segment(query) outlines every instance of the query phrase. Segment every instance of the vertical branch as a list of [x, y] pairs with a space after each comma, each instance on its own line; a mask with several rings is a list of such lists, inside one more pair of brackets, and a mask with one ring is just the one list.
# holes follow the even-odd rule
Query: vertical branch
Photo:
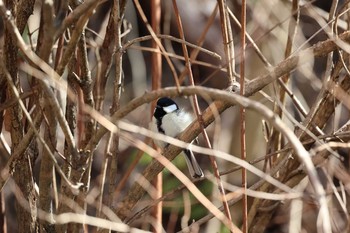
[[[83, 31], [86, 27], [86, 25], [90, 17], [94, 12], [95, 9], [102, 0], [95, 0], [90, 9], [89, 7], [79, 19], [74, 26], [74, 30], [71, 30], [71, 36], [66, 46], [60, 62], [57, 66], [56, 72], [60, 75], [62, 75], [65, 69], [65, 68], [73, 54], [76, 50], [77, 44], [79, 42], [81, 35]], [[75, 1], [72, 0], [72, 5], [75, 6]]]
[[[156, 90], [161, 88], [162, 64], [162, 57], [161, 53], [152, 53], [152, 90]], [[160, 34], [160, 28], [161, 6], [161, 0], [151, 0], [151, 25], [153, 30], [156, 34]], [[153, 215], [156, 220], [156, 223], [154, 227], [154, 233], [158, 233], [162, 232], [162, 202], [159, 202], [154, 208]], [[157, 191], [155, 198], [160, 198], [163, 192], [162, 188], [163, 184], [162, 173], [159, 173], [156, 177], [153, 183]], [[159, 51], [161, 50], [154, 39], [151, 46]], [[151, 118], [153, 114], [153, 110], [155, 106], [155, 102], [153, 101], [151, 111]]]
[[[53, 172], [53, 168], [54, 164], [48, 152], [44, 151], [42, 154], [42, 158], [40, 166], [39, 183], [39, 199], [40, 209], [41, 209], [49, 214], [52, 219], [52, 213], [53, 211], [52, 206]], [[52, 152], [56, 150], [57, 139], [56, 135], [57, 129], [57, 125], [58, 127], [57, 121], [52, 113], [47, 113], [52, 110], [48, 105], [44, 106], [44, 112], [47, 120], [45, 126], [45, 130], [44, 137], [46, 142], [48, 146]], [[40, 221], [40, 229], [44, 232], [50, 232], [50, 228], [52, 228], [52, 225], [45, 221]]]
[[[20, 82], [18, 77], [17, 60], [18, 56], [16, 44], [12, 37], [12, 28], [7, 24], [5, 24], [4, 41], [4, 59], [5, 65], [8, 71], [12, 78], [14, 84], [17, 89], [21, 88], [20, 87]], [[12, 151], [16, 147], [23, 136], [22, 112], [18, 104], [15, 104], [7, 113], [8, 117], [10, 117], [11, 127], [11, 131]], [[12, 0], [6, 0], [6, 6], [8, 10], [10, 10], [13, 16], [16, 17], [17, 11], [16, 12], [17, 2]], [[7, 94], [7, 99], [11, 99], [14, 98], [11, 88], [8, 87], [6, 92]]]
[[[74, 75], [75, 67], [75, 65], [77, 62], [75, 57], [72, 57], [67, 67], [68, 72], [67, 79], [67, 85], [75, 98], [70, 98], [67, 94], [66, 99], [66, 106], [65, 117], [67, 121], [70, 130], [71, 130], [73, 137], [76, 137], [77, 121], [77, 115], [78, 109], [77, 111], [78, 105], [77, 107], [78, 89], [79, 87], [76, 79]], [[67, 161], [63, 166], [66, 175], [69, 177], [71, 176], [71, 169], [72, 169], [71, 165], [73, 161], [72, 155], [69, 151], [68, 145], [66, 141], [65, 143], [64, 151], [64, 155]], [[61, 186], [61, 190], [65, 188], [62, 188], [67, 185], [63, 183]], [[66, 194], [68, 193], [60, 191], [63, 193]]]
[[[331, 8], [328, 16], [328, 20], [329, 26], [331, 29], [329, 33], [329, 36], [333, 36], [334, 34], [334, 30], [335, 30], [334, 26], [336, 26], [334, 20], [339, 0], [333, 0]], [[327, 57], [327, 61], [325, 74], [324, 79], [324, 84], [326, 85], [329, 80], [331, 79], [333, 64], [333, 52], [330, 52]], [[334, 130], [335, 124], [333, 124], [333, 132]], [[336, 113], [334, 110], [334, 117]], [[334, 109], [336, 106], [334, 103]], [[335, 100], [335, 96], [334, 99]], [[335, 103], [335, 101], [333, 102]]]
[[[76, 134], [78, 114], [78, 101], [81, 91], [79, 88], [79, 84], [75, 76], [75, 72], [80, 69], [80, 65], [74, 55], [72, 55], [76, 50], [76, 48], [65, 51], [63, 55], [59, 53], [63, 52], [59, 47], [57, 57], [61, 62], [56, 61], [55, 67], [59, 73], [63, 73], [62, 68], [68, 65], [68, 73], [67, 78], [68, 88], [75, 94], [76, 98], [72, 99], [67, 94], [66, 99], [66, 113], [65, 118], [72, 136], [77, 136]], [[71, 154], [68, 143], [68, 139], [66, 139], [64, 146], [64, 155], [67, 160], [64, 166], [64, 172], [68, 178], [75, 182], [80, 182], [81, 176], [81, 171], [76, 171], [79, 169], [74, 169], [77, 165], [77, 161], [80, 160]], [[71, 207], [69, 207], [65, 204], [64, 200], [76, 200], [76, 195], [72, 193], [69, 185], [62, 181], [61, 186], [60, 195], [61, 193], [59, 207], [57, 211], [58, 214], [69, 212]], [[58, 233], [62, 233], [67, 231], [67, 229], [72, 232], [76, 231], [82, 225], [76, 224], [68, 224], [56, 225], [56, 230]], [[80, 34], [70, 37], [70, 44], [74, 43], [79, 42], [81, 38]], [[71, 1], [73, 8], [76, 8], [76, 4], [72, 1]], [[79, 147], [79, 139], [77, 145]], [[63, 14], [65, 13], [61, 12]]]
[[[83, 106], [86, 105], [92, 108], [94, 107], [94, 102], [92, 92], [92, 83], [91, 74], [88, 63], [87, 51], [86, 44], [85, 32], [86, 31], [82, 30], [80, 38], [78, 42], [78, 61], [79, 67], [75, 67], [80, 75], [78, 93], [78, 99], [79, 107], [78, 120], [78, 132], [79, 147], [84, 147], [89, 140], [92, 136], [94, 131], [94, 123], [93, 119], [82, 111]], [[80, 192], [80, 193], [77, 199], [78, 205], [83, 208], [84, 214], [87, 212], [86, 193], [89, 189], [91, 180], [90, 181], [91, 176], [92, 158], [88, 160], [88, 165], [87, 171], [85, 171], [81, 180], [86, 188], [84, 192]], [[82, 225], [78, 224], [69, 224], [75, 228], [74, 232], [78, 232]], [[75, 72], [70, 74], [75, 76]], [[71, 59], [72, 62], [76, 59]], [[77, 82], [75, 79], [73, 82]]]
[[[115, 77], [113, 91], [113, 102], [109, 112], [111, 116], [120, 108], [120, 100], [123, 87], [123, 75], [122, 58], [123, 58], [121, 29], [126, 5], [126, 1], [122, 1], [114, 0], [113, 2], [107, 29], [111, 26], [112, 33], [107, 33], [103, 44], [109, 43], [109, 46], [114, 48], [115, 54], [114, 56], [115, 60]], [[120, 153], [119, 148], [119, 135], [116, 135], [110, 132], [108, 137], [102, 169], [102, 182], [107, 178], [103, 177], [106, 175], [108, 163], [110, 167], [109, 174], [109, 179], [107, 201], [108, 206], [112, 205], [114, 198], [114, 192], [117, 187], [118, 158]], [[101, 183], [101, 191], [100, 196], [98, 214], [101, 215], [102, 204], [103, 200], [103, 191], [104, 183]], [[103, 107], [101, 106], [104, 96], [94, 96], [98, 98], [97, 110]], [[103, 76], [101, 76], [106, 83], [105, 75], [109, 68], [103, 65]], [[104, 92], [104, 86], [99, 83], [100, 86], [96, 90]], [[101, 232], [109, 232], [108, 229], [101, 229]], [[114, 34], [111, 38], [108, 34]]]
[[153, 39], [157, 44], [169, 66], [170, 69], [174, 77], [175, 82], [177, 87], [179, 88], [180, 86], [179, 80], [175, 68], [165, 50], [161, 42], [152, 28], [149, 24], [146, 16], [139, 2], [139, 0], [134, 0], [135, 6], [137, 9], [140, 15], [140, 16], [148, 30], [151, 35]]
[[[84, 31], [86, 22], [94, 9], [89, 8], [76, 24], [72, 32], [70, 39], [62, 57], [59, 55], [60, 62], [56, 64], [57, 72], [61, 74], [68, 63], [68, 75], [67, 79], [69, 88], [75, 93], [76, 99], [71, 99], [67, 93], [66, 118], [64, 124], [60, 122], [62, 128], [70, 134], [65, 134], [66, 138], [65, 143], [64, 154], [67, 159], [64, 168], [66, 176], [75, 183], [82, 182], [88, 189], [90, 182], [90, 168], [92, 160], [85, 156], [79, 155], [73, 151], [76, 143], [76, 138], [73, 138], [73, 135], [78, 136], [78, 146], [84, 145], [84, 138], [81, 136], [92, 135], [93, 127], [92, 119], [83, 122], [81, 117], [77, 112], [78, 106], [82, 107], [84, 100], [87, 105], [93, 106], [91, 90], [91, 80], [87, 57]], [[86, 213], [85, 192], [81, 192], [77, 199], [77, 194], [73, 193], [68, 183], [61, 182], [61, 201], [57, 211], [59, 214], [68, 212], [72, 208], [79, 209], [81, 214]], [[56, 232], [64, 232], [68, 229], [71, 232], [77, 232], [83, 227], [82, 224], [72, 223], [67, 224], [56, 225]], [[76, 201], [75, 206], [67, 206], [65, 200], [72, 200]], [[79, 7], [75, 1], [70, 1], [71, 6], [75, 8]], [[76, 135], [77, 124], [77, 120], [79, 120], [79, 125], [78, 130], [82, 130]], [[78, 47], [79, 60], [74, 57]], [[92, 7], [96, 7], [99, 1], [96, 1]], [[80, 75], [82, 77], [76, 77], [76, 74]], [[58, 53], [61, 53], [59, 48]], [[87, 166], [88, 171], [85, 170]]]
[[35, 2], [35, 0], [16, 0], [18, 1], [17, 8], [18, 14], [16, 19], [17, 25], [19, 31], [22, 32], [24, 31], [26, 24], [27, 26], [28, 19], [33, 13]]
[[[330, 37], [333, 36], [334, 32], [334, 19], [335, 15], [339, 0], [333, 0], [332, 3], [332, 5], [328, 16], [328, 20], [329, 26], [331, 30], [328, 33]], [[333, 63], [333, 52], [330, 52], [327, 57], [327, 61], [326, 70], [324, 78], [324, 83], [325, 83], [330, 80], [331, 76], [331, 72]]]
[[[162, 72], [161, 53], [152, 53], [152, 90], [156, 90], [161, 88], [161, 76]], [[161, 2], [160, 0], [152, 0], [151, 5], [152, 14], [151, 23], [152, 28], [156, 34], [159, 34], [160, 32]], [[160, 49], [156, 42], [153, 39], [152, 43], [152, 47], [158, 50], [160, 50]], [[152, 114], [153, 116], [153, 111]]]
[[[216, 17], [218, 9], [218, 4], [216, 4], [216, 5], [208, 20], [206, 25], [205, 28], [197, 41], [197, 46], [199, 46], [201, 47], [204, 43], [207, 33], [212, 25]], [[190, 60], [192, 61], [196, 60], [200, 50], [198, 49], [192, 49], [190, 53]], [[180, 75], [179, 78], [181, 84], [183, 80], [188, 71], [187, 69], [184, 69]]]
[[[100, 71], [96, 77], [93, 93], [95, 102], [95, 108], [97, 111], [101, 111], [105, 97], [105, 89], [109, 73], [112, 65], [113, 59], [112, 59], [115, 49], [115, 34], [116, 26], [114, 21], [115, 17], [115, 11], [111, 9], [110, 13], [106, 31], [111, 33], [106, 33], [101, 47], [99, 52], [100, 56], [100, 61], [101, 67]], [[121, 1], [121, 4], [126, 4], [126, 1]], [[114, 0], [113, 3], [114, 5]]]
[[[126, 5], [126, 1], [119, 1], [113, 0], [112, 6], [107, 27], [107, 31], [112, 33], [106, 33], [101, 50], [101, 71], [96, 78], [96, 82], [94, 88], [95, 107], [97, 111], [102, 110], [102, 107], [105, 96], [105, 89], [109, 72], [113, 61], [113, 52], [115, 52], [114, 56], [115, 60], [115, 75], [112, 106], [110, 110], [111, 115], [119, 109], [123, 78], [122, 61], [122, 56], [123, 54], [121, 50], [122, 45], [121, 42], [121, 29]], [[102, 180], [105, 180], [105, 174], [107, 174], [107, 168], [109, 164], [110, 169], [108, 174], [109, 178], [107, 201], [108, 206], [112, 205], [114, 197], [114, 191], [117, 186], [117, 172], [119, 152], [119, 136], [109, 133], [109, 135], [106, 147], [102, 170]], [[101, 190], [99, 203], [101, 208], [103, 200], [103, 190], [104, 184], [101, 182]]]
[[229, 16], [227, 12], [227, 5], [226, 0], [218, 0], [219, 9], [222, 35], [224, 45], [224, 49], [226, 57], [226, 61], [228, 69], [228, 76], [229, 84], [232, 85], [235, 80], [234, 71], [235, 64], [234, 55], [234, 51], [233, 38], [231, 29], [230, 25]]
[[[78, 85], [74, 76], [76, 60], [73, 56], [68, 64], [67, 70], [68, 70], [67, 80], [67, 84], [71, 91], [77, 97], [73, 99], [66, 95], [66, 106], [65, 117], [67, 121], [69, 128], [75, 138], [76, 134], [77, 122], [77, 107]], [[61, 183], [60, 193], [61, 195], [59, 205], [57, 212], [59, 214], [68, 212], [71, 208], [65, 205], [63, 200], [70, 199], [74, 200], [75, 196], [71, 191], [70, 186], [65, 182]], [[72, 153], [70, 153], [69, 146], [65, 140], [64, 149], [64, 157], [66, 158], [66, 162], [64, 163], [63, 168], [65, 175], [74, 182], [77, 181], [74, 175], [72, 166], [70, 166], [74, 163], [74, 159]], [[62, 233], [66, 231], [67, 226], [65, 223], [60, 225], [56, 225], [56, 230], [58, 233]]]
[[4, 196], [4, 192], [1, 191], [0, 194], [0, 233], [7, 233], [6, 217], [5, 212], [5, 205]]
[[[53, 7], [53, 2], [46, 1], [42, 3], [38, 45], [37, 50], [38, 55], [46, 62], [48, 62], [53, 44], [53, 18], [54, 12]], [[52, 197], [53, 167], [53, 162], [48, 151], [42, 151], [42, 158], [40, 166], [39, 183], [39, 207], [44, 211], [51, 215], [53, 211], [52, 206]], [[52, 112], [47, 99], [43, 97], [43, 93], [39, 95], [35, 95], [31, 100], [31, 104], [38, 103], [37, 98], [41, 98], [41, 107], [44, 111], [45, 116], [47, 120], [45, 126], [45, 130], [44, 137], [47, 144], [51, 151], [55, 151], [57, 140], [56, 133], [58, 124], [54, 114]], [[45, 221], [40, 221], [40, 231], [50, 231], [51, 225]], [[34, 79], [32, 85], [38, 84], [38, 81]]]
[[[98, 54], [98, 71], [96, 74], [94, 87], [93, 92], [93, 97], [95, 101], [95, 108], [97, 111], [101, 111], [105, 97], [105, 91], [106, 85], [111, 67], [113, 62], [113, 54], [115, 50], [116, 42], [116, 32], [117, 28], [116, 21], [117, 14], [116, 5], [116, 1], [113, 0], [106, 29], [106, 31], [111, 33], [106, 33], [101, 47], [97, 52]], [[110, 171], [109, 176], [114, 176], [111, 174], [116, 174], [116, 160], [111, 163], [112, 157], [111, 148], [113, 141], [113, 134], [109, 132], [108, 137], [107, 144], [105, 148], [104, 158], [102, 163], [101, 174], [100, 191], [98, 199], [98, 213], [97, 215], [102, 217], [101, 211], [102, 211], [104, 191], [104, 183], [106, 179], [107, 171], [109, 165], [110, 167]], [[109, 185], [107, 199], [107, 205], [111, 204], [113, 200], [113, 187], [117, 181], [115, 180], [109, 180]], [[100, 230], [103, 232], [108, 232], [105, 230]]]
[[[241, 19], [241, 48], [240, 71], [240, 95], [243, 96], [245, 95], [245, 59], [246, 37], [246, 0], [242, 0]], [[243, 223], [242, 232], [245, 233], [248, 231], [248, 222], [247, 224], [248, 219], [247, 214], [248, 216], [247, 203], [247, 197], [246, 193], [247, 187], [246, 169], [242, 167], [242, 186], [244, 193], [242, 197], [242, 207], [243, 205], [242, 214], [242, 219]], [[246, 123], [245, 119], [246, 114], [245, 107], [241, 106], [240, 109], [240, 127], [241, 131], [240, 135], [241, 147], [241, 159], [245, 161], [246, 159]]]
[[[78, 97], [78, 106], [80, 110], [86, 105], [92, 108], [94, 107], [94, 102], [92, 92], [92, 84], [91, 73], [89, 68], [87, 51], [85, 33], [85, 24], [92, 11], [87, 11], [78, 24], [78, 26], [72, 30], [72, 36], [70, 39], [69, 44], [74, 44], [76, 40], [77, 48], [73, 50], [77, 52], [77, 59], [74, 58], [73, 52], [72, 53], [70, 61], [70, 73], [69, 73], [71, 84], [73, 85]], [[94, 130], [94, 120], [80, 111], [76, 114], [74, 103], [70, 102], [70, 107], [73, 107], [72, 112], [74, 114], [70, 120], [73, 126], [78, 126], [78, 147], [84, 147], [87, 142], [89, 141], [93, 134]], [[82, 212], [81, 214], [85, 214], [87, 209], [87, 204], [85, 200], [86, 196], [86, 191], [89, 190], [92, 164], [92, 156], [87, 161], [87, 171], [78, 171], [84, 174], [82, 176], [79, 174], [72, 176], [73, 180], [80, 180], [86, 188], [84, 192], [80, 192], [77, 198], [77, 205], [81, 208]], [[74, 224], [68, 224], [68, 232], [77, 232], [85, 226], [76, 223]], [[75, 9], [79, 6], [79, 3], [75, 1], [70, 1], [71, 6]], [[66, 57], [69, 57], [67, 51], [63, 55], [63, 59], [58, 66], [58, 72], [60, 66]], [[77, 166], [76, 160], [80, 158], [74, 158], [73, 166]], [[78, 123], [74, 122], [74, 116], [77, 117]], [[74, 67], [74, 63], [79, 65]], [[79, 78], [75, 76], [77, 72]], [[95, 7], [98, 2], [97, 0]]]
[[[296, 13], [295, 18], [295, 20], [292, 16], [289, 22], [288, 33], [287, 43], [285, 51], [285, 58], [287, 58], [291, 55], [293, 47], [294, 41], [297, 31], [299, 19], [300, 17], [299, 0], [293, 0], [292, 4], [292, 8], [291, 11], [293, 15], [294, 11]], [[270, 139], [268, 143], [268, 149], [267, 153], [273, 153], [281, 149], [281, 134], [278, 130], [272, 129], [271, 135]], [[289, 73], [285, 75], [280, 79], [278, 81], [282, 87], [279, 92], [279, 102], [283, 104], [285, 103], [285, 96], [287, 88], [287, 85], [290, 77]], [[282, 110], [278, 103], [274, 103], [274, 112], [280, 117], [282, 117]], [[266, 162], [265, 165], [266, 167]]]
[[[110, 33], [106, 33], [102, 47], [101, 58], [101, 73], [96, 78], [96, 82], [94, 88], [94, 97], [96, 101], [95, 107], [98, 111], [102, 110], [102, 106], [105, 95], [105, 87], [107, 79], [113, 60], [113, 54], [111, 51], [115, 52], [114, 56], [115, 60], [115, 76], [113, 94], [113, 102], [110, 111], [111, 115], [119, 109], [123, 81], [122, 58], [123, 54], [121, 50], [122, 45], [121, 38], [121, 29], [126, 5], [126, 1], [115, 1], [112, 2], [112, 6], [107, 27], [107, 32], [110, 31]], [[98, 206], [98, 215], [101, 216], [104, 188], [104, 182], [106, 179], [108, 165], [110, 168], [108, 176], [109, 178], [107, 199], [106, 202], [107, 206], [111, 206], [115, 197], [114, 192], [117, 186], [117, 172], [119, 152], [119, 136], [109, 133], [104, 155], [104, 160], [102, 164], [101, 175], [102, 175], [100, 192]], [[108, 232], [108, 229], [102, 229], [101, 232]]]
[[[13, 178], [20, 188], [17, 192], [25, 199], [26, 206], [25, 207], [21, 201], [17, 199], [15, 203], [16, 212], [17, 216], [18, 228], [18, 232], [33, 232], [37, 229], [36, 214], [36, 204], [37, 196], [34, 187], [33, 170], [35, 158], [34, 159], [31, 152], [28, 148], [24, 148], [26, 149], [19, 155], [15, 161], [12, 156], [11, 156], [8, 162], [12, 168], [18, 172], [13, 172]], [[8, 91], [11, 91], [13, 96], [19, 99], [19, 92], [10, 74], [1, 60], [1, 69], [6, 77], [8, 82]], [[12, 150], [14, 150], [21, 145], [18, 142], [17, 145], [12, 144]], [[22, 101], [22, 106], [19, 104], [22, 114], [25, 107]]]
[[[292, 91], [288, 89], [288, 87], [284, 84], [282, 80], [278, 79], [277, 80], [278, 83], [281, 87], [291, 99], [296, 108], [298, 109], [301, 115], [306, 116], [306, 111], [297, 98], [292, 92]], [[273, 67], [265, 57], [257, 45], [251, 37], [247, 32], [245, 32], [246, 36], [246, 38], [251, 44], [251, 45], [255, 52], [263, 63], [266, 68], [268, 69], [272, 69], [272, 67]], [[237, 25], [237, 26], [241, 28], [241, 25], [238, 20], [234, 15], [230, 9], [228, 9], [229, 14], [234, 21]], [[294, 12], [297, 13], [299, 12]]]
[[[227, 201], [224, 189], [220, 177], [216, 161], [214, 157], [210, 155], [210, 159], [218, 185], [219, 190], [222, 200], [225, 212], [226, 217], [230, 220], [230, 231], [234, 233], [234, 227], [232, 221], [231, 215]], [[203, 121], [200, 108], [198, 102], [197, 95], [193, 95], [193, 100], [195, 112], [199, 122], [201, 123], [201, 132], [204, 137], [206, 144], [207, 148], [212, 148], [208, 135], [202, 123]], [[186, 44], [182, 43], [183, 54], [184, 54], [186, 65], [186, 69], [187, 69], [191, 86], [195, 86], [194, 81], [190, 60]], [[178, 9], [177, 5], [176, 0], [173, 0], [173, 6], [177, 22], [178, 29], [179, 31], [180, 37], [184, 42], [185, 40], [181, 18]]]
[[[112, 107], [110, 112], [111, 116], [119, 109], [120, 105], [121, 92], [123, 87], [123, 79], [122, 60], [123, 56], [121, 36], [121, 32], [122, 22], [124, 15], [126, 3], [123, 0], [122, 2], [115, 0], [113, 5], [114, 17], [113, 21], [115, 26], [115, 52], [115, 75]], [[108, 204], [111, 205], [113, 200], [113, 193], [117, 186], [117, 169], [119, 153], [119, 136], [117, 135], [111, 134], [112, 143], [107, 154], [110, 155], [110, 162], [109, 185], [109, 199]]]
[[[16, 172], [13, 177], [20, 188], [30, 207], [30, 211], [26, 211], [24, 207], [23, 208], [17, 200], [15, 205], [17, 213], [18, 231], [21, 232], [34, 232], [36, 228], [36, 199], [37, 199], [34, 188], [33, 174], [32, 170], [35, 158], [35, 154], [28, 150], [23, 153], [23, 154], [13, 165], [16, 170], [20, 170], [22, 172]], [[16, 25], [5, 24], [4, 37], [4, 48], [3, 50], [5, 66], [1, 69], [4, 76], [7, 72], [11, 77], [11, 83], [7, 82], [6, 98], [9, 99], [16, 98], [12, 88], [19, 90], [20, 90], [20, 81], [18, 75], [17, 61], [18, 57], [18, 49], [16, 43], [12, 36], [13, 31], [17, 30]], [[17, 103], [10, 108], [8, 110], [6, 114], [9, 121], [8, 125], [11, 136], [11, 152], [18, 146], [24, 135], [24, 128], [22, 120], [23, 114], [20, 105]], [[27, 21], [29, 15], [22, 12], [23, 8], [18, 8], [18, 1], [6, 0], [5, 3], [8, 10], [17, 21], [19, 19]], [[32, 13], [29, 7], [29, 13]], [[2, 0], [0, 5], [3, 5]], [[23, 33], [23, 27], [22, 29], [21, 33]]]
[[[89, 68], [88, 57], [86, 42], [85, 32], [83, 29], [80, 40], [78, 43], [78, 56], [80, 59], [80, 72], [81, 72], [79, 85], [82, 91], [84, 104], [94, 109], [94, 102], [92, 90], [93, 90], [92, 83], [91, 73]], [[88, 142], [91, 138], [94, 132], [94, 121], [88, 114], [84, 114], [84, 135], [82, 135], [82, 141], [80, 145], [82, 148], [85, 147]]]

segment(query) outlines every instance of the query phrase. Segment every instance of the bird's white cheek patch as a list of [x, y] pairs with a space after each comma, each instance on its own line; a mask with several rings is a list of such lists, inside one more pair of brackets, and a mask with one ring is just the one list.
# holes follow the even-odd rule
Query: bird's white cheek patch
[[166, 113], [170, 113], [176, 110], [177, 108], [178, 107], [174, 104], [169, 106], [163, 107], [163, 109]]

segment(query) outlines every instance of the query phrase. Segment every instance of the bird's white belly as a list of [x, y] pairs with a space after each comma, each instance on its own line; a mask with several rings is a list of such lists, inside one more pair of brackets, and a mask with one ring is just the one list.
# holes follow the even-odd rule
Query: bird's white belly
[[178, 135], [183, 131], [191, 124], [192, 120], [192, 116], [181, 111], [177, 113], [171, 113], [164, 116], [162, 120], [162, 127], [165, 132], [165, 134], [172, 137], [176, 137]]
[[[192, 115], [179, 111], [181, 112], [166, 114], [162, 119], [162, 124], [161, 126], [165, 133], [165, 135], [172, 137], [176, 137], [178, 135], [188, 127], [192, 122]], [[155, 132], [158, 132], [157, 122], [155, 118], [153, 117], [152, 116], [152, 121], [150, 125], [150, 129]], [[161, 141], [155, 140], [155, 145], [156, 143], [159, 147], [164, 148], [168, 143]]]

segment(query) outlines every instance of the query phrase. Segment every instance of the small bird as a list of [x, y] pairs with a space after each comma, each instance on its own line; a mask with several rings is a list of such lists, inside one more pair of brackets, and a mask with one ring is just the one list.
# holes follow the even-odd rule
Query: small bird
[[[167, 97], [162, 98], [158, 99], [150, 125], [150, 129], [155, 132], [161, 133], [171, 137], [175, 137], [183, 131], [191, 124], [193, 119], [192, 115], [181, 109], [179, 109], [178, 105], [171, 99]], [[188, 149], [184, 149], [185, 158], [186, 162], [189, 169], [190, 175], [194, 178], [198, 178], [204, 176], [203, 172], [194, 156], [193, 152]], [[155, 140], [155, 144], [162, 148], [164, 148], [167, 144], [162, 141]]]

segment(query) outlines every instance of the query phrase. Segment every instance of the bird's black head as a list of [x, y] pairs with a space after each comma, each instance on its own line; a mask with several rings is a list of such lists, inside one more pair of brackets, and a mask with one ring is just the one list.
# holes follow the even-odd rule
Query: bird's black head
[[156, 119], [162, 119], [163, 116], [167, 114], [178, 110], [179, 109], [177, 104], [171, 99], [167, 97], [163, 97], [163, 98], [158, 99], [156, 107], [153, 114]]

